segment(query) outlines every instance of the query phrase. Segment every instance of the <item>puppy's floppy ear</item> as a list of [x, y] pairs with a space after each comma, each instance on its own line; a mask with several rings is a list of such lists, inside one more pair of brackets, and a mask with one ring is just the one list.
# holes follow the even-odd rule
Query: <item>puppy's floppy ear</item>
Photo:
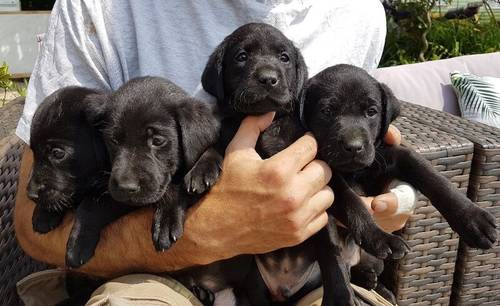
[[307, 89], [307, 85], [305, 84], [299, 92], [298, 99], [298, 106], [299, 104], [298, 111], [298, 116], [301, 124], [304, 129], [309, 130], [309, 127], [307, 123], [306, 117], [306, 103]]
[[380, 90], [382, 99], [382, 109], [381, 128], [379, 136], [383, 138], [387, 132], [389, 127], [390, 123], [398, 117], [400, 113], [400, 103], [398, 99], [394, 95], [391, 89], [386, 85], [382, 83], [379, 83]]
[[[87, 132], [80, 135], [82, 141], [77, 142], [77, 148], [75, 151], [80, 155], [78, 166], [81, 177], [87, 178], [96, 174], [101, 169], [105, 168], [108, 162], [108, 157], [106, 153], [106, 148], [102, 137], [100, 136], [105, 125], [108, 120], [110, 106], [109, 95], [107, 94], [95, 92], [87, 95], [84, 100], [84, 106], [83, 111], [86, 122], [90, 129]], [[89, 184], [88, 180], [85, 180], [84, 185]]]
[[179, 139], [182, 150], [182, 157], [183, 155], [186, 170], [190, 170], [199, 158], [207, 148], [215, 144], [219, 136], [220, 126], [220, 122], [216, 114], [216, 106], [205, 103], [191, 98], [186, 98], [176, 107], [176, 118], [178, 123]]
[[307, 66], [303, 57], [300, 51], [297, 47], [295, 47], [296, 61], [295, 66], [296, 74], [296, 78], [295, 91], [294, 96], [298, 99], [300, 99], [300, 95], [305, 84], [308, 78], [308, 71]]
[[204, 89], [209, 93], [214, 96], [221, 102], [224, 98], [223, 73], [223, 62], [228, 42], [225, 38], [216, 48], [209, 58], [202, 75], [201, 82]]

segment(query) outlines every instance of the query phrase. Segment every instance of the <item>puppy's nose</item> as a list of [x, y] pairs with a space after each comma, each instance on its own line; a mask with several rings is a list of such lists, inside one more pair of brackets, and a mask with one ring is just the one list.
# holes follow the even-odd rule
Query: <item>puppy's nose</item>
[[38, 200], [39, 196], [39, 193], [44, 191], [46, 188], [47, 187], [43, 184], [30, 183], [28, 186], [28, 193], [27, 195], [30, 200], [34, 201]]
[[34, 201], [38, 200], [39, 196], [38, 197], [38, 193], [32, 191], [28, 191], [28, 194], [27, 195], [30, 200]]
[[343, 148], [346, 152], [354, 154], [358, 154], [362, 152], [364, 148], [364, 145], [362, 140], [358, 139], [354, 139], [352, 140], [344, 141], [342, 144]]
[[257, 78], [259, 82], [260, 83], [267, 86], [272, 87], [276, 86], [279, 83], [278, 74], [276, 71], [269, 69], [262, 69], [258, 71]]
[[115, 183], [119, 190], [126, 193], [131, 194], [136, 193], [140, 191], [140, 188], [139, 183], [133, 180], [115, 180]]

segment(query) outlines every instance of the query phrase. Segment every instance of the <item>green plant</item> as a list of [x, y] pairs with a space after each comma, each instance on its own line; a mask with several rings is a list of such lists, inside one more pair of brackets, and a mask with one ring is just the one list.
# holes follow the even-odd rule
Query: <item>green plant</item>
[[13, 89], [20, 95], [18, 96], [26, 97], [27, 93], [28, 85], [28, 79], [24, 78], [22, 83], [18, 82], [13, 82], [12, 90]]
[[[483, 53], [500, 51], [500, 27], [491, 11], [491, 7], [486, 7], [488, 16], [485, 20], [473, 17], [462, 19], [453, 19], [449, 20], [441, 17], [441, 12], [434, 11], [435, 1], [416, 1], [395, 0], [390, 2], [391, 10], [387, 20], [387, 33], [386, 42], [380, 65], [384, 67], [393, 65], [413, 63], [421, 61], [432, 60], [447, 58], [468, 54]], [[453, 1], [447, 1], [450, 5]]]
[[7, 90], [11, 88], [13, 83], [11, 80], [11, 75], [9, 72], [9, 68], [8, 66], [4, 61], [1, 67], [0, 65], [0, 86], [4, 91], [4, 95], [2, 101], [2, 106], [6, 103], [6, 98]]
[[494, 52], [500, 50], [500, 29], [494, 22], [473, 22], [470, 20], [465, 19], [463, 20], [458, 20], [436, 21], [433, 30], [429, 33], [430, 51], [427, 55], [428, 59], [434, 59], [447, 58], [469, 54]]

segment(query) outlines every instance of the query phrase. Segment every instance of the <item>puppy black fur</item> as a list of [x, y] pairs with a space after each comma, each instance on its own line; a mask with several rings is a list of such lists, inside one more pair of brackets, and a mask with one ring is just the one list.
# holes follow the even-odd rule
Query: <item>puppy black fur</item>
[[182, 89], [169, 81], [158, 77], [142, 77], [131, 80], [107, 97], [106, 103], [94, 109], [94, 120], [104, 122], [103, 134], [112, 159], [112, 168], [109, 183], [109, 192], [114, 199], [130, 206], [155, 205], [152, 235], [155, 248], [160, 251], [166, 250], [181, 237], [186, 209], [198, 200], [200, 196], [188, 194], [186, 190], [202, 192], [209, 188], [216, 180], [220, 171], [221, 157], [210, 146], [215, 143], [219, 133], [219, 122], [215, 116], [213, 108], [188, 96]]
[[40, 233], [46, 233], [59, 225], [66, 211], [77, 206], [74, 223], [67, 244], [66, 264], [71, 267], [78, 267], [86, 262], [93, 256], [102, 228], [128, 211], [111, 203], [101, 204], [106, 201], [104, 196], [109, 169], [109, 163], [106, 150], [100, 134], [89, 121], [88, 114], [89, 105], [100, 99], [101, 94], [94, 90], [80, 87], [66, 87], [55, 92], [46, 98], [35, 112], [31, 132], [30, 145], [34, 155], [34, 164], [28, 187], [28, 196], [36, 202], [33, 218], [33, 229]]
[[408, 249], [405, 243], [399, 237], [385, 233], [376, 225], [357, 194], [373, 196], [381, 193], [388, 181], [396, 178], [409, 183], [424, 194], [442, 214], [451, 226], [464, 240], [469, 246], [484, 249], [491, 248], [497, 239], [495, 220], [491, 214], [475, 205], [432, 167], [426, 160], [408, 147], [384, 145], [383, 139], [391, 122], [399, 115], [399, 102], [387, 86], [378, 82], [362, 69], [347, 65], [337, 65], [324, 70], [309, 80], [305, 90], [304, 111], [304, 118], [317, 140], [319, 148], [318, 156], [332, 167], [334, 174], [331, 184], [336, 196], [335, 204], [332, 208], [335, 217], [347, 225], [354, 240], [364, 249], [379, 258], [401, 258]]
[[[223, 116], [221, 134], [218, 149], [222, 153], [233, 137], [243, 118], [248, 115], [257, 115], [276, 111], [275, 119], [269, 128], [260, 137], [256, 147], [257, 152], [265, 159], [286, 148], [305, 133], [298, 116], [298, 108], [301, 91], [307, 79], [307, 68], [300, 52], [280, 31], [270, 25], [255, 23], [251, 23], [238, 28], [219, 45], [210, 57], [202, 77], [202, 84], [205, 90], [216, 97]], [[243, 289], [246, 293], [252, 305], [270, 305], [274, 302], [292, 303], [309, 291], [321, 284], [321, 278], [313, 266], [315, 261], [319, 260], [326, 294], [322, 305], [347, 305], [353, 303], [353, 294], [348, 285], [348, 274], [340, 256], [337, 241], [337, 230], [333, 218], [328, 227], [323, 230], [314, 238], [296, 247], [279, 250], [268, 254], [258, 255], [256, 259], [262, 267], [260, 273], [254, 265], [247, 277], [247, 282]], [[298, 292], [293, 287], [297, 279], [311, 269], [315, 271]], [[271, 280], [272, 286], [269, 291], [261, 276], [262, 270]]]

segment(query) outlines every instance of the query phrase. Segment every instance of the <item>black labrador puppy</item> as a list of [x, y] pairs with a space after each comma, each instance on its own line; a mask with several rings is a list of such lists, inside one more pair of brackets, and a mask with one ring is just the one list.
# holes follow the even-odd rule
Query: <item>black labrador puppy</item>
[[141, 77], [128, 81], [116, 91], [106, 97], [106, 102], [94, 107], [92, 116], [95, 123], [101, 122], [104, 137], [112, 162], [112, 166], [108, 189], [112, 197], [117, 201], [127, 205], [137, 207], [151, 205], [155, 206], [152, 237], [155, 248], [159, 251], [164, 251], [173, 245], [182, 235], [186, 209], [197, 201], [201, 196], [188, 194], [187, 190], [202, 192], [215, 183], [220, 171], [221, 157], [210, 146], [216, 142], [219, 132], [219, 122], [214, 114], [215, 109], [208, 105], [190, 97], [180, 88], [166, 79], [155, 77]]
[[[267, 24], [251, 23], [240, 27], [224, 39], [210, 57], [202, 76], [202, 85], [206, 91], [216, 97], [223, 117], [218, 149], [222, 154], [245, 116], [276, 112], [275, 120], [259, 139], [256, 150], [265, 159], [286, 148], [305, 133], [299, 121], [298, 108], [300, 95], [307, 78], [307, 68], [298, 48], [277, 29]], [[242, 291], [246, 293], [252, 305], [270, 305], [274, 302], [292, 303], [311, 290], [321, 285], [321, 277], [315, 262], [319, 262], [326, 294], [322, 305], [347, 305], [353, 303], [353, 294], [348, 284], [348, 274], [340, 256], [337, 240], [337, 230], [333, 218], [328, 227], [321, 231], [315, 239], [311, 239], [296, 247], [282, 249], [271, 253], [256, 256], [256, 263], [250, 271]]]
[[130, 210], [106, 200], [106, 188], [110, 166], [105, 145], [99, 132], [89, 120], [89, 107], [101, 98], [102, 94], [92, 89], [73, 86], [60, 89], [48, 96], [41, 104], [35, 113], [31, 130], [30, 145], [34, 155], [34, 163], [28, 186], [28, 197], [36, 203], [33, 215], [33, 229], [40, 233], [46, 233], [58, 226], [67, 210], [76, 207], [74, 223], [67, 244], [66, 264], [74, 269], [87, 262], [93, 255], [98, 242], [101, 229]]
[[358, 196], [360, 194], [371, 196], [381, 193], [389, 180], [397, 179], [408, 182], [425, 195], [441, 213], [451, 226], [470, 247], [487, 249], [492, 247], [497, 237], [495, 219], [491, 214], [475, 205], [452, 185], [450, 181], [441, 175], [423, 158], [411, 149], [400, 146], [388, 146], [384, 144], [383, 137], [386, 133], [390, 124], [399, 114], [400, 109], [399, 102], [387, 86], [378, 82], [362, 69], [348, 65], [337, 65], [324, 70], [309, 80], [306, 86], [303, 108], [303, 119], [316, 137], [319, 147], [318, 156], [334, 169], [334, 176], [330, 184], [336, 194], [335, 204], [332, 208], [334, 216], [349, 228], [350, 235], [359, 246], [379, 258], [385, 258], [390, 255], [400, 257], [405, 253], [406, 247], [399, 238], [383, 232], [375, 223]]

